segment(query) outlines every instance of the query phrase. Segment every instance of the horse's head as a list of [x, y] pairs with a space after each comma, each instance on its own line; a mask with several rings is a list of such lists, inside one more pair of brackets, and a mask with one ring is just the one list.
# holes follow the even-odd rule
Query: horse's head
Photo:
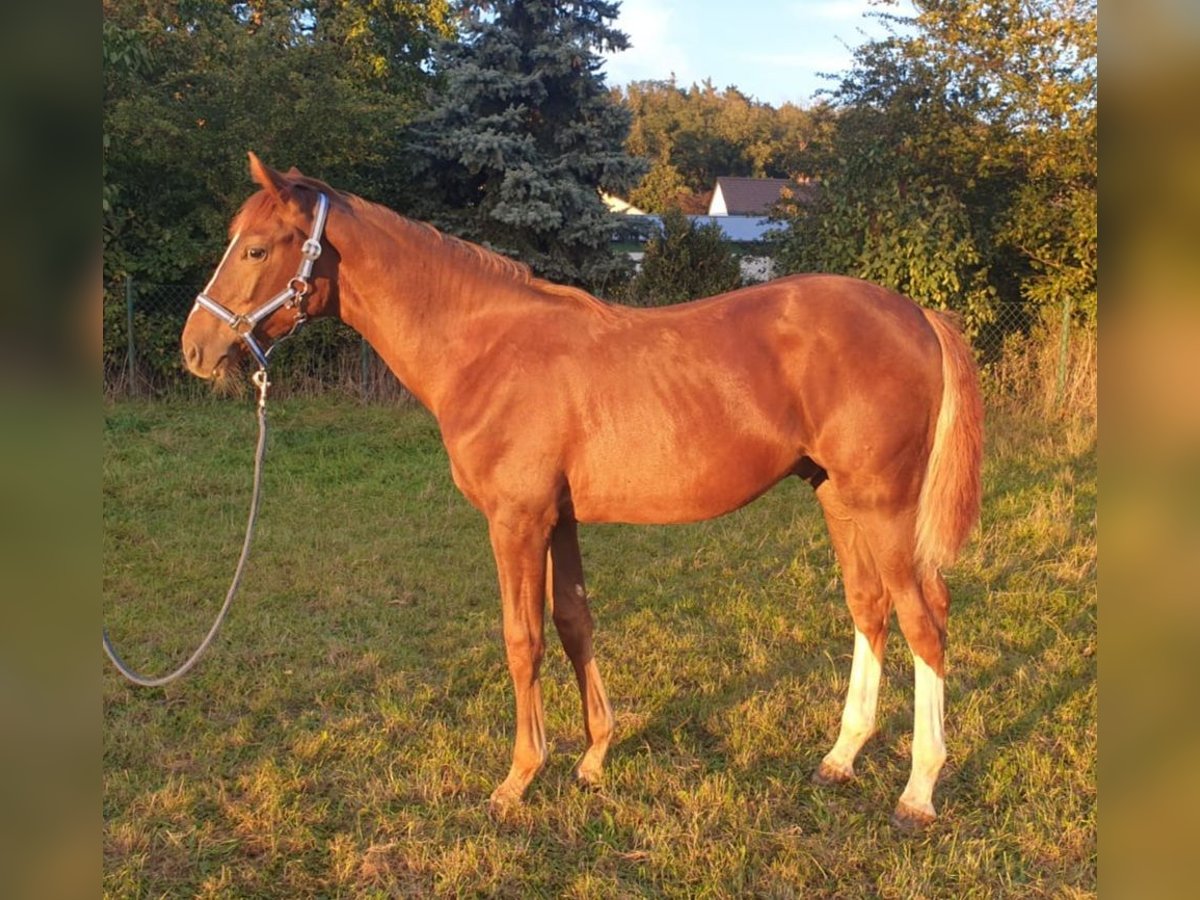
[[265, 366], [265, 355], [276, 341], [294, 331], [305, 319], [335, 313], [337, 255], [323, 238], [328, 205], [337, 202], [333, 191], [293, 170], [284, 175], [270, 168], [250, 152], [250, 174], [261, 189], [248, 199], [229, 227], [231, 239], [222, 260], [188, 316], [182, 335], [183, 358], [189, 371], [204, 379], [220, 379], [247, 354]]

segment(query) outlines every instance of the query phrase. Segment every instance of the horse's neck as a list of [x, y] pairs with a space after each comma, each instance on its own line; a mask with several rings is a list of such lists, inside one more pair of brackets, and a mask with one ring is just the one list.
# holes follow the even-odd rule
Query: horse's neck
[[408, 389], [437, 416], [457, 372], [471, 361], [471, 347], [464, 340], [472, 321], [502, 302], [515, 302], [532, 289], [495, 273], [457, 248], [450, 248], [442, 237], [430, 229], [377, 210], [368, 211], [380, 220], [355, 222], [354, 233], [342, 238], [339, 317], [366, 339]]

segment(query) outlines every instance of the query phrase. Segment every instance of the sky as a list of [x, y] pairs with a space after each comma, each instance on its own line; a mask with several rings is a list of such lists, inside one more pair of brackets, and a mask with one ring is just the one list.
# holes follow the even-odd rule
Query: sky
[[[634, 80], [666, 80], [673, 74], [682, 88], [709, 78], [719, 90], [734, 85], [745, 94], [777, 107], [787, 101], [808, 107], [819, 89], [837, 84], [819, 76], [819, 72], [840, 72], [850, 67], [852, 48], [885, 33], [881, 24], [865, 15], [877, 7], [869, 0], [622, 0], [616, 27], [630, 36], [631, 49], [606, 56], [605, 78], [610, 87], [621, 87]], [[912, 6], [904, 2], [887, 10], [908, 13]]]

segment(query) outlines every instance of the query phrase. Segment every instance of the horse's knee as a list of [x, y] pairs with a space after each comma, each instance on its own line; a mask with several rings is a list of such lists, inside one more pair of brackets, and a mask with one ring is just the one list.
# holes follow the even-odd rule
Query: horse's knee
[[541, 665], [545, 650], [543, 637], [524, 628], [515, 628], [505, 630], [504, 639], [507, 659], [510, 670], [515, 678], [536, 677]]
[[556, 582], [554, 586], [554, 600], [552, 616], [556, 626], [565, 627], [586, 623], [590, 618], [586, 603], [586, 594], [582, 586], [577, 584]]
[[563, 641], [574, 643], [585, 641], [590, 637], [593, 627], [592, 617], [587, 605], [586, 595], [582, 586], [574, 584], [564, 585], [556, 585], [552, 616], [555, 627]]

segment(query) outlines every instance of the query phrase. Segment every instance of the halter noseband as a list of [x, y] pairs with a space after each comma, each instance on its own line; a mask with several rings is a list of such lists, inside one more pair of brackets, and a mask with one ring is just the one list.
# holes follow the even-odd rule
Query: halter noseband
[[254, 331], [259, 324], [281, 307], [295, 308], [297, 315], [291, 330], [284, 337], [292, 335], [308, 319], [301, 303], [311, 290], [310, 279], [314, 263], [322, 253], [321, 241], [330, 203], [325, 193], [319, 193], [316, 212], [310, 235], [301, 248], [302, 259], [296, 275], [288, 283], [285, 289], [257, 308], [246, 314], [236, 314], [203, 291], [196, 296], [193, 310], [203, 308], [225, 323], [243, 340], [263, 371], [267, 368], [268, 357], [275, 344], [264, 351], [254, 336]]

